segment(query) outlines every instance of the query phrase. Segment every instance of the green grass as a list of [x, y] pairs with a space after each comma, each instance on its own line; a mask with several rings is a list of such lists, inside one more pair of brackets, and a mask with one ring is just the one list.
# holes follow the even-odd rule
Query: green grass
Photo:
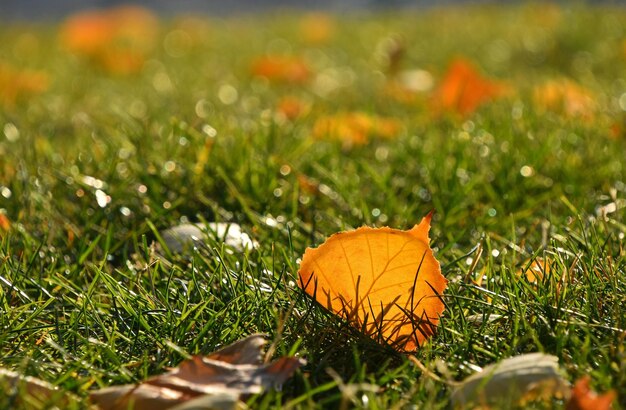
[[[140, 73], [126, 77], [105, 74], [58, 46], [55, 25], [4, 25], [0, 30], [0, 62], [49, 73], [51, 84], [45, 93], [0, 108], [0, 209], [11, 222], [10, 232], [0, 231], [0, 366], [46, 380], [84, 398], [92, 388], [136, 382], [176, 365], [188, 354], [206, 353], [257, 331], [276, 341], [276, 355], [299, 354], [309, 362], [283, 389], [249, 399], [253, 408], [296, 407], [447, 408], [451, 387], [422, 374], [409, 360], [360, 336], [316, 306], [295, 286], [299, 259], [307, 246], [316, 246], [333, 233], [365, 224], [407, 229], [433, 208], [432, 245], [450, 283], [444, 298], [447, 305], [438, 333], [415, 356], [442, 379], [461, 380], [478, 367], [520, 353], [540, 351], [558, 356], [571, 381], [590, 373], [595, 389], [622, 391], [614, 408], [626, 408], [626, 316], [623, 305], [626, 292], [625, 207], [601, 219], [595, 209], [626, 196], [625, 137], [611, 135], [611, 126], [625, 121], [618, 99], [626, 92], [626, 12], [620, 9], [590, 8], [550, 9], [530, 5], [499, 8], [447, 8], [408, 13], [340, 16], [334, 37], [326, 45], [310, 46], [299, 39], [297, 15], [250, 16], [205, 20], [202, 33], [183, 55], [170, 55], [160, 41]], [[389, 38], [401, 38], [406, 48], [402, 68], [425, 68], [440, 80], [450, 59], [461, 54], [476, 62], [487, 76], [508, 81], [515, 90], [512, 96], [487, 104], [465, 119], [432, 116], [425, 98], [410, 106], [381, 95], [383, 64], [379, 50]], [[245, 254], [230, 252], [219, 240], [186, 255], [158, 256], [151, 247], [157, 231], [185, 221], [230, 221], [241, 225], [261, 246]], [[397, 118], [404, 128], [398, 137], [347, 150], [338, 143], [308, 138], [317, 116], [352, 109]], [[276, 48], [307, 57], [317, 71], [342, 71], [353, 81], [324, 97], [316, 94], [314, 85], [275, 85], [249, 76], [249, 61]], [[548, 79], [572, 78], [594, 94], [599, 108], [590, 121], [537, 109], [531, 90]], [[292, 122], [274, 121], [273, 109], [282, 95], [294, 95], [312, 101], [311, 114]], [[548, 262], [550, 272], [535, 285], [517, 274], [537, 257]], [[324, 185], [317, 195], [305, 192], [297, 182], [301, 173]], [[368, 390], [352, 395], [343, 384], [367, 383], [381, 387], [377, 394]], [[225, 105], [217, 95], [224, 84], [236, 88], [238, 99]], [[187, 26], [175, 20], [162, 23], [160, 39]], [[98, 188], [111, 198], [105, 208], [97, 205]], [[0, 392], [0, 408], [13, 404], [15, 398]], [[207, 163], [199, 158], [204, 147], [209, 147]], [[532, 167], [531, 176], [522, 176], [522, 167]], [[563, 406], [557, 400], [544, 406]]]

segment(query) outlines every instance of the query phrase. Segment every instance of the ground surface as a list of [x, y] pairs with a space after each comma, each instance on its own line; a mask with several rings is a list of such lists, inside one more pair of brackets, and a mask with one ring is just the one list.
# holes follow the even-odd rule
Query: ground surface
[[[506, 8], [449, 8], [411, 14], [320, 16], [251, 16], [221, 20], [178, 19], [145, 26], [154, 33], [102, 51], [68, 50], [56, 26], [3, 26], [0, 30], [0, 261], [0, 366], [49, 381], [82, 396], [95, 387], [136, 382], [180, 363], [184, 353], [206, 353], [251, 333], [262, 332], [277, 340], [276, 354], [300, 354], [309, 364], [279, 391], [251, 399], [252, 407], [305, 406], [389, 408], [413, 403], [420, 408], [446, 408], [451, 387], [425, 375], [408, 360], [349, 331], [303, 295], [295, 285], [300, 255], [333, 233], [365, 224], [407, 229], [434, 209], [431, 243], [450, 285], [444, 296], [447, 305], [438, 332], [415, 356], [442, 379], [461, 380], [479, 367], [519, 353], [540, 351], [556, 355], [571, 381], [589, 373], [595, 389], [626, 391], [624, 295], [626, 291], [625, 208], [626, 11], [610, 9], [568, 9], [521, 6]], [[159, 231], [188, 220], [237, 222], [260, 246], [248, 253], [232, 252], [217, 239], [206, 249], [158, 257], [151, 246]], [[472, 91], [486, 100], [467, 109], [437, 100], [451, 60], [463, 57], [499, 92]], [[254, 61], [261, 55], [288, 55], [307, 66], [307, 74], [276, 74], [254, 75]], [[334, 139], [318, 129], [320, 118], [357, 112], [357, 132], [342, 116]], [[351, 396], [327, 373], [329, 367], [346, 383], [370, 383], [381, 388]], [[525, 273], [535, 260], [541, 268], [535, 276]], [[537, 406], [563, 406], [557, 400]]]

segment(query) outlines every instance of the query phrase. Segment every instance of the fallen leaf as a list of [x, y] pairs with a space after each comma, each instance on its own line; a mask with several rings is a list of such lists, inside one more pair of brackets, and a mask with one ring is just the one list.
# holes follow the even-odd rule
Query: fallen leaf
[[23, 70], [4, 63], [0, 63], [0, 104], [9, 107], [13, 106], [16, 102], [41, 93], [48, 89], [49, 82], [49, 78], [47, 74], [41, 71]]
[[136, 410], [147, 409], [190, 409], [190, 400], [195, 400], [195, 404], [208, 401], [221, 404], [222, 408], [235, 408], [241, 396], [260, 393], [265, 389], [282, 385], [304, 361], [294, 357], [282, 357], [270, 363], [262, 364], [262, 355], [261, 348], [266, 344], [262, 335], [252, 335], [205, 357], [197, 356], [183, 362], [179, 366], [164, 374], [150, 378], [137, 385], [116, 386], [95, 391], [90, 394], [90, 400], [104, 410], [114, 410], [132, 408]]
[[272, 55], [258, 58], [253, 61], [251, 65], [251, 71], [253, 75], [266, 78], [271, 81], [289, 83], [305, 83], [311, 78], [311, 71], [303, 59], [295, 56], [288, 56]]
[[158, 29], [158, 20], [149, 10], [135, 6], [121, 6], [104, 10], [79, 12], [69, 17], [64, 23], [60, 31], [60, 43], [69, 51], [83, 57], [111, 73], [118, 74], [129, 74], [138, 72], [142, 67], [148, 53], [154, 46]]
[[571, 396], [566, 406], [566, 410], [607, 410], [611, 408], [611, 404], [616, 397], [616, 393], [612, 390], [604, 394], [599, 395], [591, 389], [589, 385], [591, 380], [589, 376], [584, 376], [575, 382], [574, 386], [572, 389]]
[[540, 397], [551, 397], [556, 396], [569, 397], [569, 384], [561, 375], [557, 357], [541, 353], [531, 353], [508, 358], [486, 367], [481, 371], [470, 376], [461, 382], [452, 393], [451, 399], [453, 407], [462, 407], [476, 405], [481, 405], [485, 406], [496, 403], [513, 405], [518, 403], [522, 400]]
[[209, 236], [222, 241], [230, 247], [238, 251], [242, 251], [255, 248], [257, 245], [241, 228], [238, 224], [221, 222], [211, 222], [206, 224], [206, 226], [199, 224], [183, 224], [164, 230], [161, 235], [165, 244], [170, 251], [174, 253], [180, 253], [193, 246], [200, 246], [208, 240]]
[[482, 76], [471, 62], [462, 58], [456, 58], [450, 65], [441, 83], [434, 93], [433, 98], [433, 104], [436, 111], [452, 112], [465, 116], [470, 114], [482, 105], [487, 102], [503, 96], [509, 93], [509, 87], [501, 82], [488, 79]]
[[10, 230], [11, 226], [10, 220], [8, 218], [5, 213], [3, 213], [1, 209], [0, 212], [0, 233], [2, 233], [2, 231], [7, 232]]
[[517, 277], [525, 276], [528, 281], [529, 282], [536, 285], [546, 276], [551, 272], [551, 266], [547, 260], [542, 258], [535, 258], [532, 262], [528, 261], [524, 263], [523, 268], [517, 271]]
[[286, 96], [281, 98], [277, 105], [276, 111], [282, 115], [289, 120], [293, 120], [298, 118], [306, 114], [310, 109], [310, 104], [303, 100], [293, 96]]
[[301, 263], [299, 272], [299, 286], [323, 306], [346, 320], [353, 326], [379, 341], [390, 345], [399, 351], [407, 352], [414, 351], [434, 332], [444, 308], [441, 296], [447, 285], [447, 281], [441, 273], [440, 266], [429, 246], [428, 232], [430, 228], [431, 213], [410, 230], [404, 231], [385, 227], [377, 229], [366, 227], [333, 235], [317, 248], [307, 248]]
[[567, 118], [573, 118], [578, 117], [586, 120], [590, 120], [594, 118], [597, 107], [595, 95], [591, 91], [568, 79], [559, 79], [557, 80], [552, 80], [534, 88], [533, 93], [533, 100], [536, 106], [541, 110], [554, 112], [562, 115]]
[[344, 148], [349, 148], [355, 145], [363, 145], [369, 142], [370, 138], [374, 137], [391, 138], [396, 137], [400, 130], [400, 124], [398, 120], [391, 118], [370, 115], [360, 112], [349, 112], [326, 116], [319, 117], [313, 126], [313, 137], [320, 139], [340, 140], [343, 144]]

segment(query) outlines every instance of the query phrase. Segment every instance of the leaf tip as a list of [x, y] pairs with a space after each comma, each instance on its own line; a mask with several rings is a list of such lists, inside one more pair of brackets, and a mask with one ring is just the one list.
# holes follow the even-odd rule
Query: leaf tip
[[409, 230], [409, 233], [415, 237], [427, 243], [429, 242], [429, 229], [430, 231], [432, 217], [434, 213], [434, 210], [431, 210], [427, 215], [423, 217], [419, 224], [416, 224], [413, 228]]

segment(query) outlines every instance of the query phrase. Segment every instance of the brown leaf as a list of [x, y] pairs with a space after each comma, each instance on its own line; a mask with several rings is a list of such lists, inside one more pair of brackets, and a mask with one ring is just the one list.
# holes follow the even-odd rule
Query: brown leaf
[[617, 394], [612, 390], [604, 394], [599, 395], [591, 389], [589, 385], [591, 380], [589, 376], [584, 376], [575, 383], [573, 388], [571, 397], [566, 406], [566, 410], [607, 410], [611, 408], [611, 404]]
[[265, 341], [261, 335], [252, 335], [205, 357], [197, 356], [183, 362], [177, 367], [162, 375], [153, 377], [137, 385], [116, 386], [92, 392], [90, 396], [91, 400], [105, 410], [125, 409], [132, 405], [135, 410], [148, 409], [169, 409], [193, 399], [206, 395], [225, 398], [232, 397], [233, 409], [240, 396], [259, 393], [266, 389], [284, 383], [303, 362], [300, 358], [284, 357], [267, 364], [262, 364], [262, 351]]

